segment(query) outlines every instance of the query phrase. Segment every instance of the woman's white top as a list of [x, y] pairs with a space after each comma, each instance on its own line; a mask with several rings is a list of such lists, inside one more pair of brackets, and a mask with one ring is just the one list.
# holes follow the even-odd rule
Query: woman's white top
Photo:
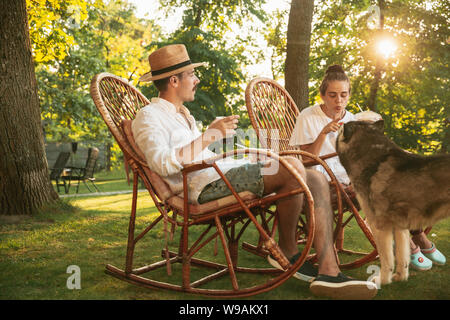
[[[289, 144], [293, 146], [298, 146], [313, 143], [317, 138], [324, 127], [332, 121], [322, 110], [319, 104], [316, 104], [301, 111], [296, 120], [296, 123]], [[325, 160], [329, 167], [336, 177], [341, 183], [348, 184], [350, 183], [349, 177], [337, 156]], [[325, 140], [320, 151], [319, 156], [337, 152], [336, 151], [336, 141], [338, 132], [331, 132], [326, 135]], [[344, 123], [355, 120], [354, 115], [350, 112], [346, 110], [344, 117], [339, 121]], [[325, 174], [328, 179], [331, 180], [325, 170], [322, 166], [316, 165], [313, 168]]]

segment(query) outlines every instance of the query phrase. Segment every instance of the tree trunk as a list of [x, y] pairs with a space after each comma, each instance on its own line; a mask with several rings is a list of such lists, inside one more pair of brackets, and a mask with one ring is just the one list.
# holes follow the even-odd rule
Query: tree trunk
[[314, 5], [314, 0], [292, 0], [291, 5], [288, 24], [287, 39], [287, 52], [285, 68], [285, 87], [297, 105], [300, 110], [305, 108], [309, 105], [308, 90], [309, 74], [308, 74], [312, 21]]
[[444, 120], [444, 126], [443, 124], [444, 130], [444, 136], [442, 146], [439, 153], [450, 153], [450, 115], [445, 118]]
[[368, 102], [368, 106], [369, 110], [376, 112], [377, 112], [376, 101], [377, 92], [379, 87], [379, 83], [381, 78], [382, 68], [380, 58], [377, 58], [375, 69], [373, 82], [371, 83], [369, 97]]
[[1, 79], [0, 94], [0, 214], [11, 215], [32, 214], [44, 205], [59, 198], [52, 186], [49, 177], [47, 160], [45, 154], [43, 132], [40, 117], [40, 109], [37, 91], [37, 85], [32, 57], [25, 0], [0, 0], [0, 75]]
[[[374, 76], [374, 78], [370, 88], [370, 92], [368, 102], [368, 108], [372, 111], [377, 112], [376, 101], [377, 92], [378, 90], [383, 68], [383, 57], [377, 56], [376, 61]], [[384, 14], [385, 0], [378, 0], [378, 5], [380, 9], [380, 23], [378, 33], [378, 40], [383, 36], [384, 24]]]

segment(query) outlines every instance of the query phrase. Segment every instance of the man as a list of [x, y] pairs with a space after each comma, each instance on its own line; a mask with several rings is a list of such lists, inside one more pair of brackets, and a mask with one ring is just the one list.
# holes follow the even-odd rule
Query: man
[[[205, 65], [202, 63], [192, 63], [184, 45], [169, 45], [154, 51], [149, 57], [151, 71], [141, 77], [139, 81], [153, 81], [159, 92], [159, 97], [152, 99], [150, 104], [140, 110], [132, 124], [133, 134], [137, 144], [144, 154], [150, 168], [162, 176], [174, 193], [180, 193], [183, 188], [181, 171], [184, 165], [200, 160], [206, 160], [217, 155], [207, 148], [212, 143], [235, 133], [239, 116], [234, 115], [214, 120], [204, 133], [200, 133], [195, 124], [195, 120], [183, 103], [193, 101], [199, 80], [195, 74], [194, 68]], [[295, 275], [296, 278], [312, 282], [310, 288], [313, 293], [334, 298], [367, 299], [373, 297], [377, 292], [375, 283], [351, 279], [340, 272], [335, 256], [332, 235], [333, 212], [330, 203], [329, 185], [324, 175], [314, 170], [306, 170], [297, 158], [286, 157], [287, 161], [298, 171], [307, 182], [315, 201], [315, 214], [316, 226], [314, 246], [319, 258], [319, 270], [306, 261]], [[298, 188], [298, 181], [282, 166], [273, 174], [264, 174], [264, 169], [274, 166], [273, 160], [263, 163], [252, 164], [237, 160], [224, 160], [216, 162], [238, 192], [248, 190], [260, 196], [267, 194], [285, 192]], [[293, 264], [300, 255], [296, 243], [296, 227], [303, 203], [303, 195], [295, 195], [281, 200], [276, 203], [279, 214], [279, 247]], [[202, 203], [226, 196], [229, 191], [213, 168], [192, 172], [188, 177], [189, 193], [189, 201]], [[281, 268], [276, 260], [269, 256], [268, 260], [274, 267]]]

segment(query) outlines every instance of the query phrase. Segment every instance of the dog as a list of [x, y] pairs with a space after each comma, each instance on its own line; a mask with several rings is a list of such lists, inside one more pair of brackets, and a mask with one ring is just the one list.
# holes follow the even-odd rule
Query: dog
[[[336, 143], [336, 149], [340, 160], [347, 172], [355, 190], [357, 199], [367, 219], [368, 224], [373, 233], [381, 264], [380, 275], [374, 278], [375, 282], [379, 284], [387, 284], [393, 281], [407, 281], [409, 273], [410, 252], [409, 231], [431, 226], [440, 220], [450, 216], [450, 154], [427, 156], [413, 154], [402, 149], [384, 135], [384, 121], [380, 120], [375, 122], [365, 121], [354, 121], [346, 123], [340, 128]], [[395, 257], [396, 267], [394, 275], [394, 257], [393, 240], [395, 240]]]

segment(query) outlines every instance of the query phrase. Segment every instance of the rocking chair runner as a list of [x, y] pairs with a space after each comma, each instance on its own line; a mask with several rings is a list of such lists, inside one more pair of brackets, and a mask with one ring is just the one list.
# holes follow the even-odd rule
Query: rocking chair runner
[[[355, 219], [364, 235], [369, 241], [371, 245], [370, 253], [358, 252], [363, 256], [353, 261], [339, 264], [342, 269], [358, 267], [377, 258], [377, 253], [372, 234], [359, 214], [359, 206], [355, 198], [355, 194], [340, 184], [324, 160], [336, 156], [336, 153], [326, 155], [319, 157], [289, 145], [289, 141], [299, 113], [297, 106], [287, 91], [276, 82], [271, 79], [259, 77], [252, 80], [247, 86], [245, 96], [247, 108], [252, 125], [255, 130], [259, 140], [262, 145], [282, 155], [294, 155], [301, 158], [305, 167], [322, 164], [331, 179], [330, 183], [332, 194], [332, 206], [336, 210], [334, 239], [337, 252], [357, 253], [351, 250], [344, 249], [344, 229], [352, 219]], [[350, 216], [343, 221], [345, 212], [349, 212]], [[247, 245], [250, 249], [258, 250], [260, 249]]]
[[[313, 199], [305, 183], [296, 170], [292, 168], [286, 160], [271, 152], [252, 149], [230, 151], [210, 161], [188, 165], [182, 170], [184, 185], [187, 185], [187, 175], [191, 172], [213, 166], [231, 191], [233, 195], [200, 205], [188, 203], [187, 187], [182, 197], [173, 193], [163, 179], [149, 168], [142, 153], [134, 142], [130, 124], [138, 110], [150, 102], [142, 94], [125, 80], [107, 73], [101, 73], [94, 77], [91, 84], [91, 95], [97, 108], [123, 152], [125, 159], [133, 173], [133, 194], [126, 257], [124, 270], [108, 264], [105, 272], [120, 279], [142, 286], [224, 297], [236, 297], [247, 296], [267, 291], [280, 285], [296, 272], [306, 259], [312, 244], [314, 231]], [[236, 193], [214, 161], [225, 157], [245, 154], [259, 154], [277, 160], [290, 171], [299, 183], [299, 188], [284, 194], [274, 194], [259, 198], [249, 192]], [[275, 201], [299, 193], [304, 193], [310, 209], [305, 212], [308, 230], [301, 256], [294, 264], [290, 264], [270, 234], [263, 217], [259, 223], [257, 217], [269, 212]], [[157, 232], [155, 226], [163, 220], [165, 232], [169, 223], [173, 229], [181, 229], [178, 252], [168, 251], [167, 243], [161, 254], [166, 259], [138, 268], [133, 267], [135, 247], [148, 232]], [[250, 231], [249, 225], [253, 225], [268, 250], [284, 268], [285, 272], [270, 268], [265, 264], [263, 268], [243, 266], [245, 259], [238, 259], [238, 253], [245, 252], [239, 249], [238, 244], [243, 234]], [[142, 180], [159, 212], [159, 216], [143, 231], [136, 236], [135, 229], [138, 179]], [[217, 235], [221, 241], [226, 263], [206, 260], [198, 257]], [[166, 266], [169, 275], [175, 269], [175, 263], [181, 263], [182, 283], [172, 283], [169, 278], [166, 282], [157, 269]], [[194, 275], [191, 269], [194, 265], [210, 268], [214, 272], [194, 281], [190, 281]], [[214, 280], [225, 275], [230, 277], [230, 288], [216, 288]], [[257, 274], [258, 284], [246, 282], [246, 278], [237, 278], [241, 274]], [[195, 241], [191, 242], [193, 235], [190, 231], [193, 227], [205, 229]], [[241, 229], [237, 232], [236, 227], [242, 223]], [[151, 273], [149, 277], [143, 277], [147, 273]], [[208, 250], [206, 256], [212, 256]]]

